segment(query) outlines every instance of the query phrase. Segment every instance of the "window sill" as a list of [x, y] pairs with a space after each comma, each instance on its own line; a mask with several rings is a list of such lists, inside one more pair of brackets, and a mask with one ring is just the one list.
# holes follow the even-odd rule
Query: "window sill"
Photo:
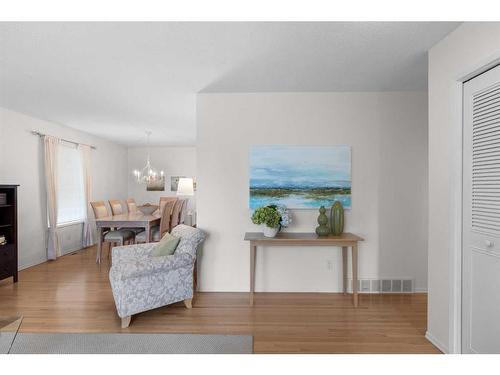
[[57, 227], [58, 228], [62, 228], [72, 226], [78, 225], [82, 225], [83, 223], [83, 221], [73, 221], [71, 222], [67, 222], [58, 224]]

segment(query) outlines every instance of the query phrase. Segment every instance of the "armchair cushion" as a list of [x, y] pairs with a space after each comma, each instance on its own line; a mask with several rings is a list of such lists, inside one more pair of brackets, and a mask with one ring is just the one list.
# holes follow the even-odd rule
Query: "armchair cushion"
[[[160, 228], [159, 226], [155, 226], [151, 228], [151, 237], [154, 242], [160, 241]], [[146, 233], [144, 230], [136, 235], [136, 241], [145, 243], [146, 241]]]
[[134, 238], [135, 233], [133, 231], [125, 229], [120, 229], [118, 230], [114, 230], [107, 232], [104, 236], [105, 241], [111, 241], [109, 242], [116, 241], [126, 241]]

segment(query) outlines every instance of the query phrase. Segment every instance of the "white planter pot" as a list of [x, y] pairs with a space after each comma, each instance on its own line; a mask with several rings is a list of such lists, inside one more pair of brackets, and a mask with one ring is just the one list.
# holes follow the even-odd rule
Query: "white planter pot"
[[279, 230], [279, 228], [278, 227], [274, 228], [271, 228], [266, 225], [262, 225], [263, 231], [264, 236], [267, 237], [275, 237], [277, 234]]

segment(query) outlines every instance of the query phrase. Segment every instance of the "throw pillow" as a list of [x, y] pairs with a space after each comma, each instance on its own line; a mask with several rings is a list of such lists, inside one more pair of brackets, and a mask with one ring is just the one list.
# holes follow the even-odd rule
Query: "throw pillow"
[[174, 254], [175, 251], [180, 241], [180, 238], [174, 236], [169, 233], [166, 233], [152, 251], [150, 255], [155, 257], [162, 256], [166, 256]]

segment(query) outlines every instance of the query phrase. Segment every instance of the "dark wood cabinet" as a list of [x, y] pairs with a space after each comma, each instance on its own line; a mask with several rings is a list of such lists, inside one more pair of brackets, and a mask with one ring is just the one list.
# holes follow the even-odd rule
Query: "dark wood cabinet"
[[5, 238], [5, 244], [0, 244], [0, 280], [10, 277], [13, 277], [14, 282], [18, 282], [18, 243], [17, 220], [17, 191], [18, 185], [0, 185], [0, 238]]

